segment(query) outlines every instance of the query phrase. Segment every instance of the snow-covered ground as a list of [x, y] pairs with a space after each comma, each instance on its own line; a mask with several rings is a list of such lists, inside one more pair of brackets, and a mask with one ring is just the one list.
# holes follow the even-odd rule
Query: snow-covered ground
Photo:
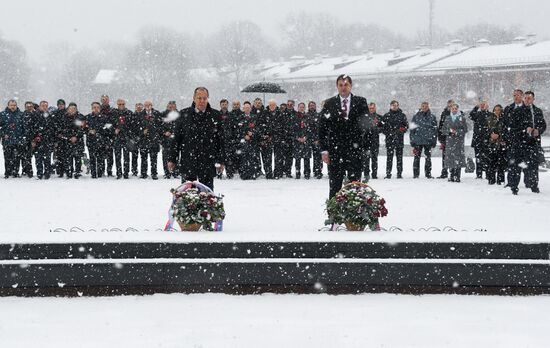
[[137, 297], [95, 298], [0, 298], [0, 346], [5, 347], [113, 347], [152, 348], [215, 347], [234, 348], [253, 347], [273, 348], [288, 347], [344, 347], [348, 348], [381, 347], [466, 347], [533, 348], [548, 347], [550, 332], [548, 328], [549, 296], [529, 297], [496, 297], [435, 295], [419, 296], [397, 295], [276, 295], [232, 296], [215, 294], [193, 295], [176, 295]]
[[[540, 172], [540, 195], [522, 187], [518, 196], [513, 196], [509, 190], [499, 186], [489, 186], [485, 180], [476, 180], [472, 174], [463, 174], [463, 183], [451, 183], [444, 180], [423, 178], [423, 160], [420, 179], [412, 179], [412, 158], [404, 158], [404, 180], [393, 179], [372, 180], [371, 184], [388, 202], [389, 216], [381, 220], [382, 228], [398, 227], [404, 231], [357, 233], [319, 231], [325, 220], [324, 203], [328, 193], [328, 179], [297, 180], [293, 179], [244, 181], [239, 179], [215, 181], [216, 192], [224, 194], [227, 216], [222, 233], [160, 233], [167, 219], [167, 212], [171, 199], [170, 188], [177, 186], [180, 181], [160, 179], [156, 181], [133, 178], [126, 180], [107, 178], [93, 180], [88, 176], [75, 180], [53, 178], [46, 182], [28, 178], [0, 180], [0, 242], [117, 240], [138, 241], [160, 240], [173, 241], [203, 240], [218, 241], [263, 240], [432, 240], [455, 241], [483, 240], [514, 241], [550, 241], [548, 212], [550, 207], [550, 172]], [[100, 233], [102, 229], [118, 228], [124, 230], [131, 227], [140, 232]], [[420, 229], [434, 227], [442, 230], [449, 225], [459, 232], [427, 232]], [[93, 232], [79, 233], [50, 232], [57, 229], [68, 230], [74, 227]], [[441, 158], [433, 158], [433, 175], [440, 173]], [[385, 157], [380, 157], [379, 178], [385, 173]]]

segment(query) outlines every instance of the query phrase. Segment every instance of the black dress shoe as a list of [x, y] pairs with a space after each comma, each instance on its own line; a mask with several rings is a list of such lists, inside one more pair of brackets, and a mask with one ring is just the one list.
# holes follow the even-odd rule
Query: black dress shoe
[[540, 191], [538, 187], [531, 187], [531, 191], [534, 193], [540, 193]]
[[125, 179], [129, 179], [129, 175], [128, 174], [124, 174], [123, 177]]
[[442, 176], [438, 176], [437, 179], [447, 179], [448, 177], [448, 175], [440, 175]]
[[402, 179], [402, 177], [403, 179], [402, 174], [397, 174], [397, 179]]
[[391, 176], [393, 175], [389, 174], [385, 176], [384, 179], [390, 179], [393, 177]]
[[300, 179], [301, 178], [301, 174], [299, 173], [298, 172], [295, 176], [295, 179]]
[[148, 175], [144, 174], [142, 174], [141, 177], [141, 179], [147, 179], [148, 177]]
[[158, 180], [158, 176], [156, 174], [151, 176], [153, 180]]
[[518, 195], [518, 189], [516, 188], [511, 188], [512, 194], [514, 195]]
[[371, 179], [378, 179], [377, 175], [375, 174], [374, 173], [371, 177]]

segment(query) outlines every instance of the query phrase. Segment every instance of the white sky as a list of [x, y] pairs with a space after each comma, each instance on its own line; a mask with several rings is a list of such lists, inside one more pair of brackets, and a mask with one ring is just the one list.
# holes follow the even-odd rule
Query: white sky
[[[261, 25], [267, 35], [275, 35], [278, 27], [287, 13], [303, 11], [324, 12], [335, 14], [345, 20], [379, 24], [406, 35], [415, 35], [418, 30], [428, 28], [428, 0], [386, 0], [382, 1], [354, 0], [343, 2], [320, 0], [246, 0], [231, 1], [217, 0], [184, 1], [166, 0], [2, 0], [2, 18], [0, 22], [0, 31], [4, 38], [21, 42], [33, 58], [38, 58], [42, 47], [47, 43], [65, 41], [81, 46], [91, 46], [103, 41], [132, 40], [136, 31], [142, 26], [160, 24], [182, 31], [203, 31], [209, 33], [215, 31], [220, 25], [235, 19], [249, 19]], [[526, 32], [536, 32], [540, 38], [550, 37], [550, 26], [545, 24], [550, 11], [550, 2], [531, 0], [516, 1], [510, 0], [472, 0], [450, 1], [436, 0], [436, 25], [454, 30], [466, 24], [487, 21], [503, 25], [520, 24]]]

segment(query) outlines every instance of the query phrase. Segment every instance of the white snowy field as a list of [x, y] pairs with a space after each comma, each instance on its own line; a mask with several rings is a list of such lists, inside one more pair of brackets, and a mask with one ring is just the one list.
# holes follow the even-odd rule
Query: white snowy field
[[[48, 181], [27, 178], [0, 180], [0, 242], [81, 241], [104, 241], [115, 240], [138, 241], [155, 241], [160, 240], [181, 242], [192, 240], [226, 241], [257, 240], [352, 240], [371, 241], [384, 240], [395, 241], [418, 240], [467, 241], [472, 240], [523, 241], [527, 242], [550, 241], [548, 212], [550, 207], [550, 172], [540, 172], [540, 195], [521, 187], [518, 196], [513, 196], [509, 190], [500, 186], [489, 186], [485, 180], [475, 179], [473, 174], [463, 174], [462, 183], [451, 183], [446, 180], [423, 178], [423, 159], [421, 163], [421, 179], [412, 179], [412, 158], [404, 158], [404, 179], [395, 179], [388, 180], [382, 179], [372, 180], [371, 185], [388, 201], [389, 216], [381, 220], [382, 228], [398, 227], [404, 231], [355, 233], [319, 231], [325, 221], [324, 202], [328, 195], [328, 178], [305, 180], [294, 179], [243, 181], [239, 179], [215, 181], [216, 191], [225, 195], [226, 217], [223, 232], [175, 233], [160, 232], [167, 220], [167, 213], [171, 200], [170, 188], [176, 187], [180, 181], [161, 179], [157, 181], [134, 178], [123, 180], [108, 178], [93, 180], [87, 175], [77, 180], [53, 178]], [[101, 233], [102, 229], [118, 228], [124, 230], [131, 227], [140, 232], [117, 232]], [[440, 174], [441, 158], [433, 158], [433, 175]], [[57, 229], [68, 230], [76, 226], [87, 233], [50, 232]], [[381, 178], [385, 172], [385, 157], [380, 157], [378, 174]], [[421, 230], [432, 227], [443, 229], [448, 226], [458, 230], [442, 232]]]
[[89, 298], [0, 298], [0, 346], [5, 347], [114, 347], [150, 348], [211, 347], [261, 347], [265, 348], [294, 347], [358, 347], [467, 347], [532, 348], [549, 347], [550, 333], [548, 329], [549, 296], [527, 297], [510, 297], [431, 295], [418, 296], [382, 294], [329, 296], [325, 295], [275, 295], [233, 296], [216, 294], [188, 295], [175, 294], [139, 297]]

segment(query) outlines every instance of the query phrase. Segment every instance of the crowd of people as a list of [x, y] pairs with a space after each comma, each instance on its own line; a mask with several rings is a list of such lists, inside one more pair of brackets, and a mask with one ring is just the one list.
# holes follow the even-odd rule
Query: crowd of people
[[[162, 112], [154, 108], [151, 100], [136, 104], [133, 111], [129, 110], [124, 99], [118, 99], [115, 107], [111, 107], [109, 96], [102, 95], [100, 102], [92, 102], [89, 114], [82, 114], [76, 104], [58, 100], [56, 108], [50, 107], [47, 101], [25, 102], [23, 112], [18, 108], [17, 100], [10, 100], [0, 116], [0, 130], [5, 162], [5, 178], [25, 176], [34, 177], [32, 161], [34, 156], [37, 179], [48, 180], [52, 175], [77, 179], [83, 175], [82, 164], [86, 164], [92, 179], [114, 176], [118, 179], [128, 179], [131, 175], [158, 180], [157, 159], [161, 153], [164, 178], [185, 178], [185, 162], [179, 159], [186, 150], [176, 138], [182, 134], [191, 139], [187, 143], [198, 149], [210, 147], [214, 137], [220, 138], [222, 151], [216, 161], [225, 164], [212, 175], [232, 179], [237, 173], [242, 180], [252, 180], [264, 175], [266, 179], [293, 178], [323, 178], [323, 141], [331, 138], [327, 132], [335, 132], [326, 127], [332, 108], [339, 108], [345, 119], [355, 104], [364, 104], [358, 119], [359, 129], [346, 129], [343, 122], [339, 139], [353, 139], [353, 167], [359, 167], [364, 179], [377, 179], [380, 135], [385, 134], [386, 160], [386, 179], [392, 178], [394, 156], [396, 163], [396, 177], [402, 179], [404, 138], [408, 131], [413, 152], [413, 177], [420, 178], [420, 157], [425, 156], [424, 176], [432, 179], [431, 155], [438, 142], [443, 154], [443, 169], [439, 177], [460, 183], [462, 168], [466, 167], [465, 138], [468, 128], [467, 116], [454, 101], [450, 99], [439, 119], [432, 113], [428, 102], [422, 102], [418, 111], [409, 122], [398, 101], [392, 101], [388, 113], [378, 113], [377, 105], [362, 98], [356, 99], [330, 99], [322, 103], [320, 111], [315, 101], [295, 103], [294, 99], [279, 105], [271, 99], [265, 107], [259, 97], [252, 102], [229, 101], [224, 99], [219, 102], [219, 110], [212, 114], [214, 125], [201, 127], [199, 121], [186, 124], [185, 130], [176, 131], [180, 117], [188, 118], [189, 112], [179, 109], [172, 100]], [[521, 172], [525, 174], [525, 186], [539, 193], [538, 178], [541, 134], [547, 129], [542, 110], [534, 105], [535, 93], [516, 90], [513, 95], [514, 103], [505, 107], [497, 105], [490, 110], [488, 101], [482, 101], [468, 114], [473, 126], [472, 146], [475, 152], [476, 176], [481, 179], [484, 172], [489, 184], [507, 184], [517, 195]], [[213, 136], [193, 138], [207, 129], [217, 132]], [[332, 149], [338, 149], [338, 144], [330, 144]]]

